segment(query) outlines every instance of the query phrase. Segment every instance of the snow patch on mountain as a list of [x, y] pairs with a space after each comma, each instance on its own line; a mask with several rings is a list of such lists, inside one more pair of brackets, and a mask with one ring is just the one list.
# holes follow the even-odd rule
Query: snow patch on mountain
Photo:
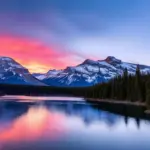
[[4, 61], [12, 61], [12, 58], [6, 57], [4, 57], [0, 56], [0, 59]]
[[33, 76], [29, 73], [28, 69], [27, 69], [11, 58], [7, 57], [0, 57], [0, 83], [18, 84], [25, 84], [42, 85], [46, 85], [40, 81]]
[[[67, 67], [66, 69], [62, 70], [51, 70], [45, 74], [38, 76], [35, 77], [43, 81], [44, 83], [55, 86], [91, 86], [91, 85], [103, 82], [106, 82], [115, 77], [115, 76], [122, 75], [125, 69], [127, 69], [129, 74], [135, 74], [137, 66], [137, 64], [135, 64], [124, 62], [112, 56], [110, 56], [105, 59], [106, 60], [100, 60], [96, 61], [88, 59], [86, 60], [82, 63], [76, 66]], [[139, 65], [140, 69], [142, 73], [150, 73], [150, 67], [148, 66], [143, 65]]]

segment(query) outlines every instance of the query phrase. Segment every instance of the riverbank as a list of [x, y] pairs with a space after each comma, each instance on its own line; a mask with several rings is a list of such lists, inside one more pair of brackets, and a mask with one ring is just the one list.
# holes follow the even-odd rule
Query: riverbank
[[142, 106], [146, 106], [146, 104], [141, 102], [134, 102], [119, 100], [121, 101], [117, 100], [111, 100], [103, 99], [99, 99], [87, 98], [88, 101], [97, 102], [103, 102], [107, 103], [120, 104], [129, 105]]
[[138, 106], [141, 107], [139, 106], [144, 107], [147, 109], [143, 112], [145, 113], [149, 115], [150, 115], [150, 109], [148, 109], [146, 103], [138, 102], [139, 101], [135, 102], [127, 101], [119, 100], [115, 100], [101, 99], [87, 98], [86, 100], [90, 102], [93, 102], [98, 104], [99, 103], [105, 103], [112, 104], [121, 105], [125, 105], [130, 106], [128, 105], [133, 106]]

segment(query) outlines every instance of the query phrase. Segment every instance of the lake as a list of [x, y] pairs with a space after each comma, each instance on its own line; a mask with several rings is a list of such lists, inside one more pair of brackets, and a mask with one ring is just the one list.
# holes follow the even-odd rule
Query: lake
[[132, 150], [150, 150], [150, 122], [147, 120], [119, 115], [103, 110], [91, 105], [81, 98], [67, 97], [38, 97], [16, 96], [6, 96], [0, 98], [0, 150], [65, 150], [75, 150], [79, 149], [84, 150]]

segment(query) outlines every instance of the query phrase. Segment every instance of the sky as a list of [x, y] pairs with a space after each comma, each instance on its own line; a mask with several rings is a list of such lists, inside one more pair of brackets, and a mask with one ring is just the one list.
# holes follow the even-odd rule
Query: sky
[[30, 72], [39, 72], [44, 73], [51, 69], [62, 69], [68, 66], [73, 66], [81, 63], [86, 59], [100, 60], [104, 59], [108, 56], [113, 56], [124, 61], [143, 64], [150, 65], [150, 41], [150, 1], [148, 0], [4, 0], [0, 0], [0, 55], [11, 57], [29, 69]]

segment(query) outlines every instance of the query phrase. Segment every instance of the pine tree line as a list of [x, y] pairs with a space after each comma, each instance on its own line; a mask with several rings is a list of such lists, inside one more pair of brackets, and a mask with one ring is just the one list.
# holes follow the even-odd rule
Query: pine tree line
[[85, 97], [89, 98], [102, 99], [112, 99], [122, 101], [141, 102], [146, 102], [149, 106], [150, 104], [150, 74], [141, 74], [139, 66], [137, 66], [136, 73], [135, 75], [129, 74], [126, 68], [124, 71], [124, 73], [122, 76], [118, 76], [106, 83], [103, 83], [95, 85], [89, 88], [86, 88], [85, 91]]

